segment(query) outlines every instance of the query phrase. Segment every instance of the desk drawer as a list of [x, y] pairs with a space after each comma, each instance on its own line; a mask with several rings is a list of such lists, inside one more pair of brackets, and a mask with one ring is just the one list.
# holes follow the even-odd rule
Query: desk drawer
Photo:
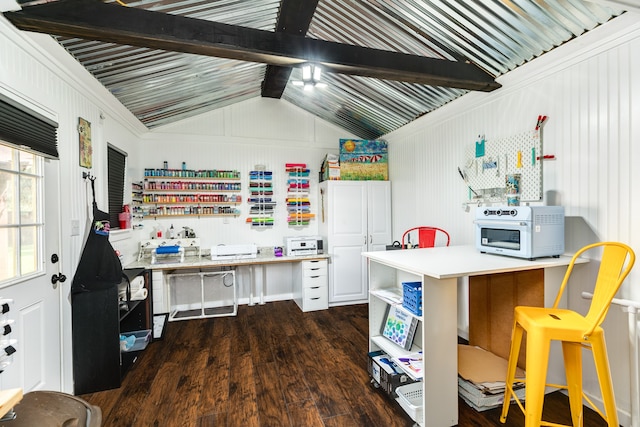
[[327, 260], [318, 260], [316, 261], [302, 261], [302, 267], [303, 277], [320, 276], [327, 276]]
[[317, 288], [310, 288], [303, 290], [302, 305], [302, 311], [324, 310], [328, 308], [328, 287], [319, 287]]
[[315, 299], [319, 297], [328, 296], [328, 288], [325, 286], [314, 286], [316, 287], [311, 287], [303, 289], [303, 294], [302, 294], [304, 299], [311, 298]]
[[318, 275], [316, 276], [308, 276], [302, 278], [302, 288], [304, 289], [308, 288], [321, 286], [326, 288], [328, 284], [328, 279], [327, 275]]

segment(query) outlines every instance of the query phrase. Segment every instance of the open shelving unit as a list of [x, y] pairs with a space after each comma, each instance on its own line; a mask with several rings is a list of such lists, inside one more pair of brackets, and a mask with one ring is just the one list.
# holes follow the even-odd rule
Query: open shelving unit
[[153, 218], [196, 216], [240, 216], [240, 211], [237, 207], [241, 202], [242, 198], [240, 194], [241, 188], [239, 171], [203, 170], [149, 169], [145, 169], [145, 175], [142, 187], [141, 200], [135, 208], [134, 214]]
[[[450, 286], [433, 286], [426, 276], [408, 269], [399, 268], [369, 259], [369, 351], [384, 351], [390, 359], [404, 356], [422, 351], [423, 364], [421, 381], [410, 385], [413, 393], [422, 396], [416, 400], [414, 405], [408, 405], [401, 395], [394, 399], [418, 425], [435, 427], [450, 426], [457, 424], [457, 361], [446, 356], [451, 340], [455, 351], [455, 332], [440, 328], [438, 319], [453, 315], [441, 301], [448, 301], [452, 290]], [[403, 282], [422, 282], [423, 316], [410, 315], [419, 320], [411, 349], [404, 349], [382, 336], [381, 330], [389, 304], [402, 306]], [[408, 370], [410, 377], [415, 378]]]

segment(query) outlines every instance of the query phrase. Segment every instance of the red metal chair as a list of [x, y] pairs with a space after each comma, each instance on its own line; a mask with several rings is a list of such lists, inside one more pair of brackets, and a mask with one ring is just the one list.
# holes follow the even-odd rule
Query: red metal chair
[[404, 249], [408, 247], [405, 244], [405, 237], [409, 236], [408, 237], [408, 242], [410, 242], [410, 237], [409, 233], [416, 230], [418, 231], [418, 248], [430, 248], [436, 246], [436, 242], [437, 234], [440, 233], [444, 234], [446, 237], [446, 246], [449, 246], [450, 242], [450, 235], [444, 230], [440, 228], [427, 226], [420, 226], [409, 229], [405, 231], [402, 237], [401, 246]]

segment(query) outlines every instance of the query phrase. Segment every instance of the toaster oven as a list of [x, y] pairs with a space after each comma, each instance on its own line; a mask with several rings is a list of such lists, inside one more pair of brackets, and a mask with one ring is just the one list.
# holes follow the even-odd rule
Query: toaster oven
[[476, 248], [483, 253], [497, 254], [533, 260], [540, 257], [557, 257], [564, 253], [564, 208], [560, 206], [504, 206], [500, 207], [477, 207], [475, 219]]

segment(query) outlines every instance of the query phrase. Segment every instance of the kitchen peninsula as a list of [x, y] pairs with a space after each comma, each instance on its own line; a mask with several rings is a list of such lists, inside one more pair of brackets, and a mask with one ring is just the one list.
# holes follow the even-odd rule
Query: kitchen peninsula
[[[466, 277], [470, 278], [470, 307], [479, 302], [486, 305], [492, 293], [488, 292], [488, 297], [474, 299], [472, 292], [477, 282], [480, 289], [495, 279], [505, 274], [532, 275], [540, 279], [515, 280], [524, 284], [524, 289], [542, 287], [540, 304], [548, 305], [552, 304], [571, 257], [543, 258], [534, 261], [481, 253], [473, 246], [450, 246], [432, 248], [362, 253], [368, 262], [369, 276], [369, 351], [382, 350], [393, 358], [419, 351], [423, 352], [422, 408], [415, 420], [421, 425], [433, 427], [452, 426], [458, 424], [457, 335], [458, 279]], [[389, 302], [388, 293], [401, 294], [404, 282], [422, 282], [422, 316], [417, 316], [419, 323], [412, 348], [407, 350], [402, 349], [380, 335], [380, 330]], [[560, 358], [551, 356], [549, 373], [551, 378], [560, 378], [563, 374]], [[513, 314], [513, 307], [500, 300], [494, 304], [502, 304], [500, 312]], [[471, 329], [476, 319], [470, 316], [470, 345], [480, 345], [473, 342]], [[513, 320], [501, 319], [509, 331]], [[498, 340], [509, 341], [509, 333]], [[485, 317], [484, 322], [493, 322]], [[516, 299], [520, 305], [522, 299]]]

